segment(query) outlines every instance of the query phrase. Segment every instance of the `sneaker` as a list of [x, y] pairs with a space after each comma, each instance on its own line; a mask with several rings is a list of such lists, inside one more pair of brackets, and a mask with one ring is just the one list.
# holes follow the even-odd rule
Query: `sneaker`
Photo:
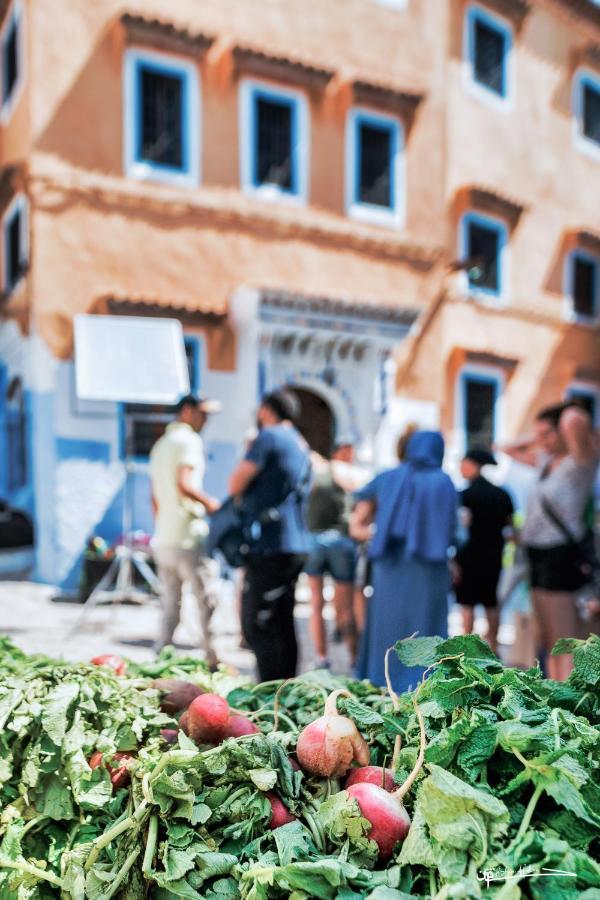
[[315, 660], [314, 667], [316, 669], [324, 669], [329, 670], [331, 669], [331, 665], [330, 661], [326, 658], [318, 658]]

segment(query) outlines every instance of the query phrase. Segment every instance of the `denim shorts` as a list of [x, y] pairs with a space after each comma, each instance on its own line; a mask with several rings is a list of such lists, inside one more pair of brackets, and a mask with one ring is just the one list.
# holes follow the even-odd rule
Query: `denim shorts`
[[350, 538], [336, 530], [329, 530], [312, 535], [312, 546], [304, 567], [305, 573], [311, 576], [321, 576], [328, 574], [336, 581], [344, 583], [354, 583], [357, 559], [357, 550], [355, 542]]

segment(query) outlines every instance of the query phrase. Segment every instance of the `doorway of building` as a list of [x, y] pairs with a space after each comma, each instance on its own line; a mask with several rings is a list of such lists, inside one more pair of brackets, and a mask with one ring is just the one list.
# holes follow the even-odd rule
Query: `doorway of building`
[[301, 412], [298, 424], [298, 428], [311, 448], [326, 458], [330, 456], [333, 445], [335, 433], [335, 418], [330, 406], [325, 400], [312, 391], [302, 388], [289, 388], [290, 392], [296, 396], [301, 405]]

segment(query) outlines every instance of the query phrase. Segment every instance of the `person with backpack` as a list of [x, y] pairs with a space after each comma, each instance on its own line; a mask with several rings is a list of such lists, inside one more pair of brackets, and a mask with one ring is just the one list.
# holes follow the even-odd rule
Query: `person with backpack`
[[308, 446], [294, 425], [299, 415], [299, 401], [290, 391], [278, 390], [264, 397], [258, 412], [259, 433], [249, 446], [244, 460], [238, 464], [230, 478], [229, 489], [250, 525], [242, 597], [242, 633], [256, 657], [260, 681], [291, 678], [296, 674], [298, 652], [294, 621], [295, 588], [310, 546], [310, 536], [306, 522], [306, 504], [310, 487], [311, 471], [310, 452]]
[[312, 547], [304, 568], [307, 575], [311, 594], [310, 631], [316, 655], [315, 668], [329, 668], [330, 664], [327, 656], [327, 637], [323, 614], [324, 608], [324, 581], [327, 574], [333, 581], [334, 588], [332, 600], [335, 613], [336, 630], [345, 641], [354, 665], [357, 647], [357, 631], [353, 610], [357, 556], [357, 545], [349, 535], [349, 523], [352, 504], [352, 491], [360, 486], [349, 481], [353, 476], [354, 448], [352, 443], [339, 443], [335, 445], [329, 461], [315, 454], [313, 458], [313, 484], [308, 502], [307, 520], [312, 536]]

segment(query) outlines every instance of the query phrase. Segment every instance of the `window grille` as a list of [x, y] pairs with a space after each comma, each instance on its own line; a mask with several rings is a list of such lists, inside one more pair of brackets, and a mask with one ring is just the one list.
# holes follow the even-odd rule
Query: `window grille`
[[371, 124], [362, 123], [359, 129], [359, 156], [360, 160], [359, 181], [359, 198], [360, 202], [387, 208], [392, 208], [391, 161], [391, 148], [392, 136], [389, 129]]
[[3, 49], [2, 68], [2, 94], [3, 102], [7, 103], [11, 96], [18, 80], [19, 71], [18, 48], [18, 21], [13, 17], [9, 26], [7, 34], [5, 38]]
[[27, 482], [26, 414], [24, 392], [21, 378], [15, 376], [9, 383], [6, 393], [7, 406], [6, 411], [7, 446], [7, 473], [6, 486], [9, 494], [23, 487]]
[[495, 432], [494, 412], [497, 390], [497, 386], [494, 382], [471, 378], [465, 378], [465, 395], [464, 427], [465, 431], [467, 448], [471, 446], [489, 448], [494, 444]]
[[597, 288], [598, 266], [594, 261], [583, 258], [576, 255], [573, 261], [572, 288], [572, 300], [574, 313], [578, 316], [591, 317], [595, 316], [595, 300]]
[[585, 137], [599, 144], [600, 144], [600, 90], [589, 84], [583, 85], [583, 133]]
[[474, 55], [473, 64], [475, 80], [502, 97], [505, 93], [505, 38], [503, 32], [496, 29], [480, 19], [476, 19], [474, 25]]
[[498, 292], [500, 288], [499, 265], [499, 234], [496, 229], [479, 224], [470, 223], [468, 227], [468, 247], [467, 254], [469, 259], [473, 260], [474, 266], [469, 273], [469, 282], [471, 286], [487, 289], [492, 292]]
[[183, 135], [182, 130], [183, 83], [180, 77], [140, 66], [139, 70], [140, 116], [138, 159], [175, 169], [182, 169], [184, 165]]
[[267, 184], [276, 185], [282, 189], [289, 191], [293, 190], [292, 141], [292, 120], [293, 112], [291, 104], [258, 97], [256, 101], [256, 150], [255, 159], [256, 175], [255, 180], [258, 185]]

